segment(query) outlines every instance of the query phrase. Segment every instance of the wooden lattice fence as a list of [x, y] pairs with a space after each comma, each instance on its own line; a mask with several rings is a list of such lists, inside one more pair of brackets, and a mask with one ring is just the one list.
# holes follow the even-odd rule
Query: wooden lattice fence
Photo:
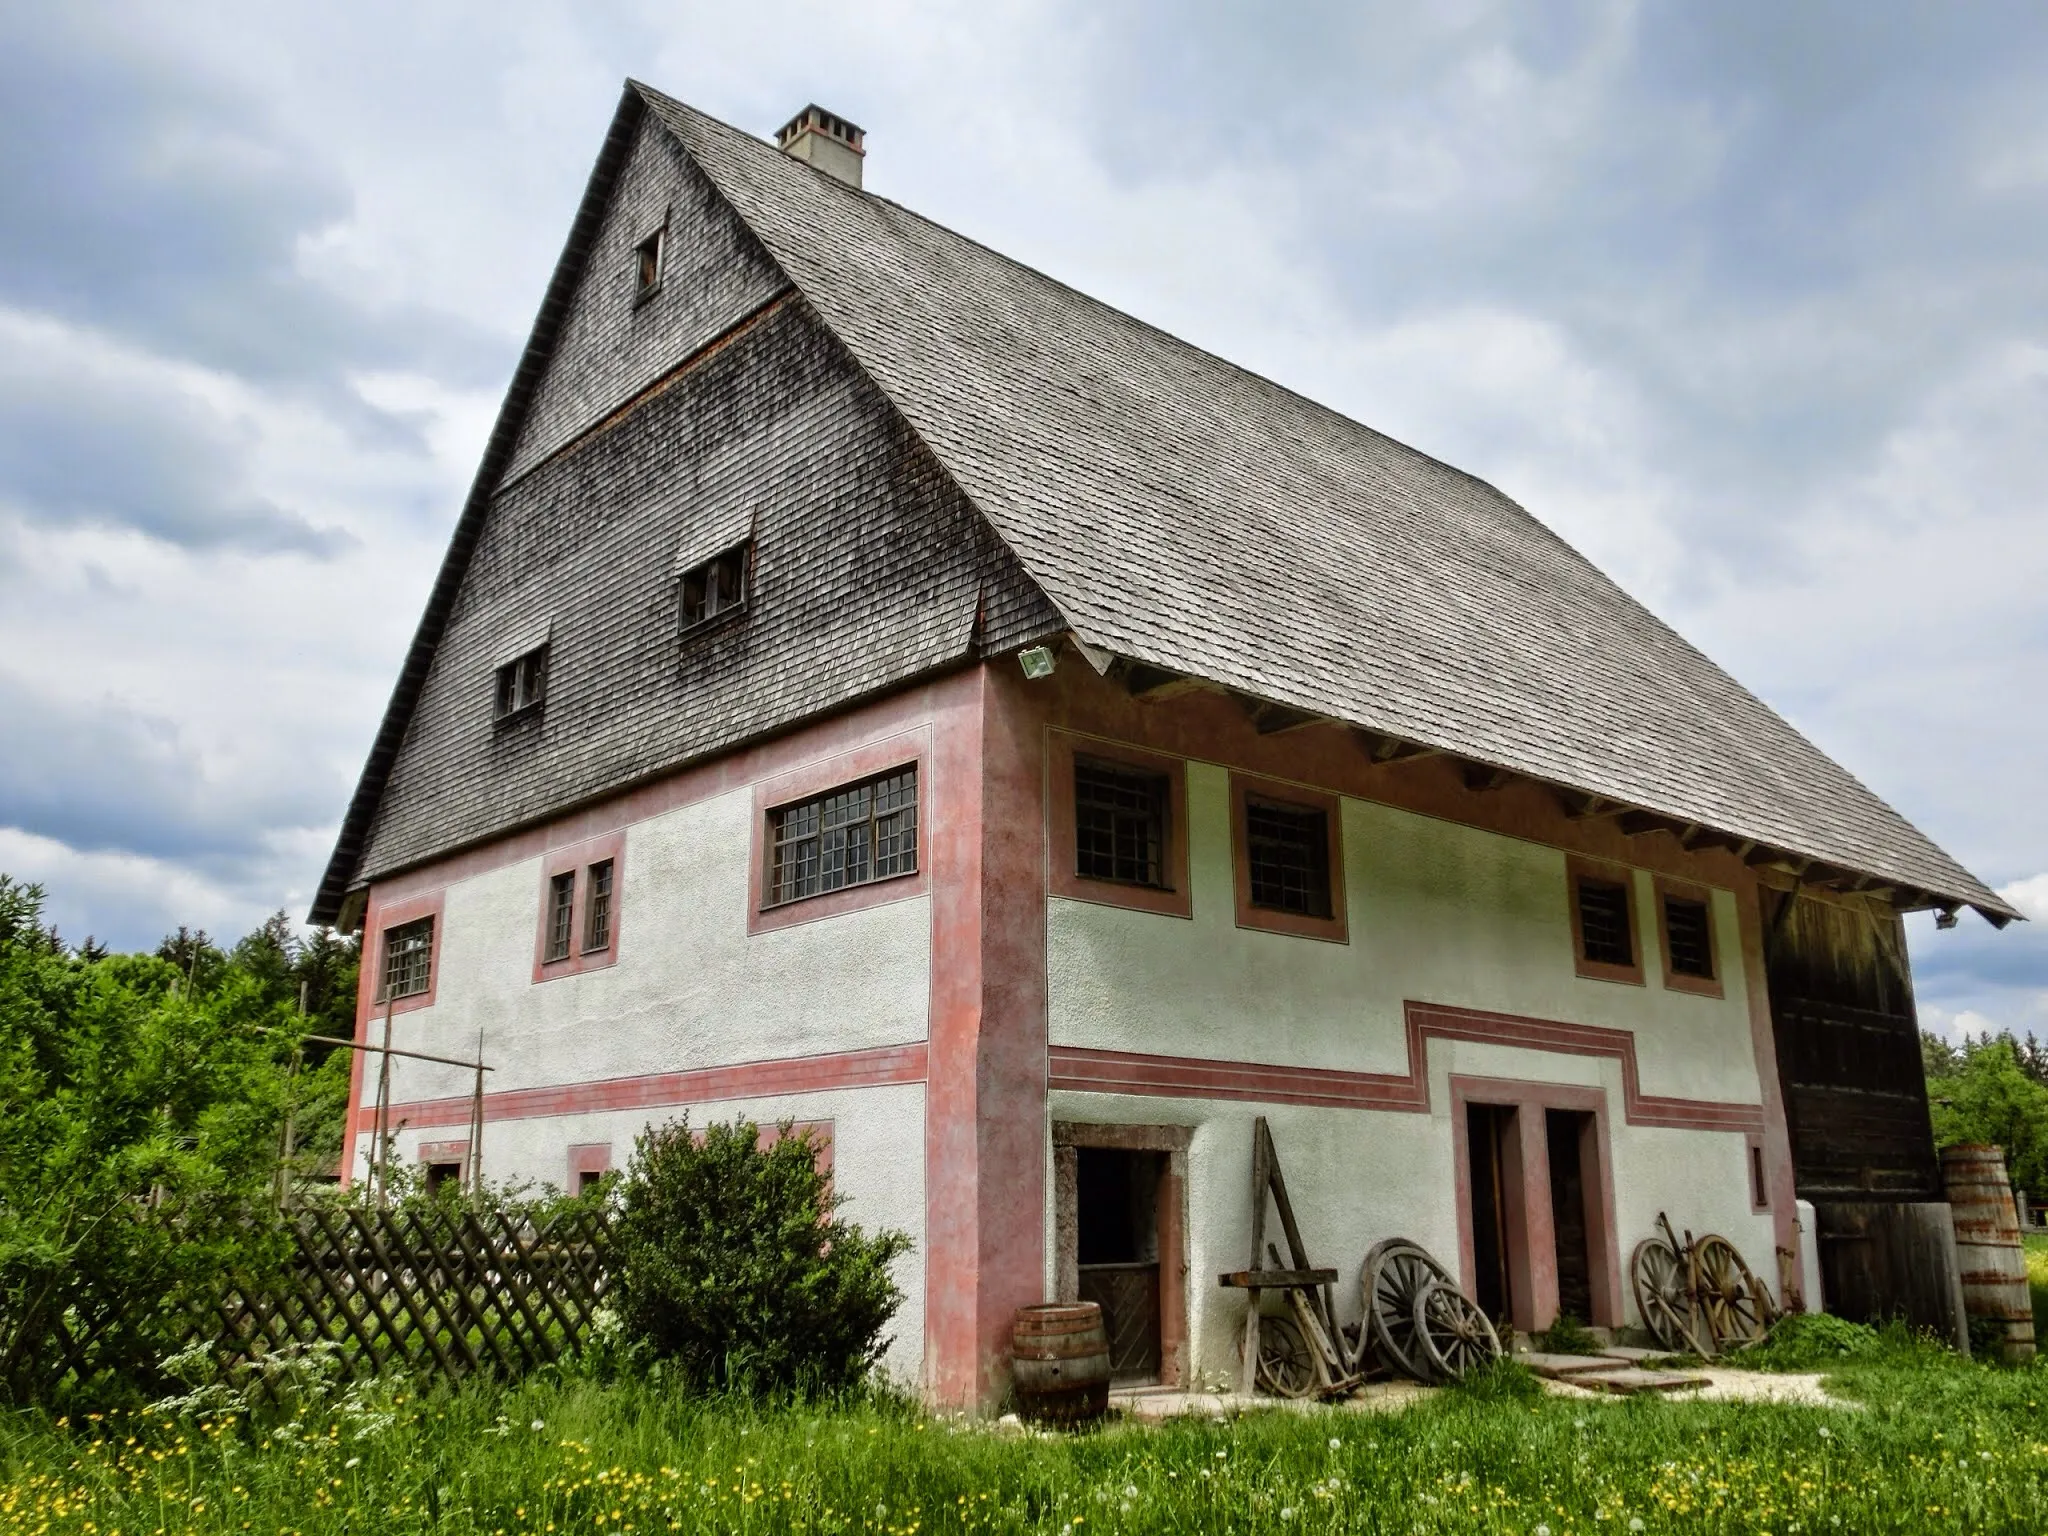
[[[381, 1210], [313, 1205], [293, 1212], [288, 1221], [295, 1252], [280, 1278], [262, 1286], [228, 1287], [219, 1301], [212, 1348], [224, 1375], [260, 1379], [267, 1361], [304, 1355], [316, 1345], [351, 1379], [395, 1368], [461, 1379], [481, 1371], [511, 1377], [582, 1350], [609, 1280], [610, 1224], [602, 1212], [570, 1208], [538, 1222], [513, 1214], [437, 1206]], [[194, 1327], [195, 1343], [214, 1329]]]

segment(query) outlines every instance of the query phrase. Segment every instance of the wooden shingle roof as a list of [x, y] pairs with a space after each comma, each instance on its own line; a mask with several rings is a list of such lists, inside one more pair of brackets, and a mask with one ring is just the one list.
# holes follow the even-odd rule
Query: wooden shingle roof
[[1494, 487], [1112, 308], [884, 199], [856, 190], [652, 89], [640, 93], [937, 456], [1086, 644], [1131, 660], [1536, 779], [1845, 872], [2004, 920], [2013, 909], [1782, 718]]

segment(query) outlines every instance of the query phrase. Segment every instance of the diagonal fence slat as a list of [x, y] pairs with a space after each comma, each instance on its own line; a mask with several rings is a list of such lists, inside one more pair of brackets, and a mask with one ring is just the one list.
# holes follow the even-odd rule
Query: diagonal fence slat
[[[225, 1275], [213, 1295], [175, 1323], [176, 1336], [209, 1352], [221, 1377], [283, 1405], [297, 1358], [316, 1353], [324, 1370], [355, 1381], [393, 1368], [438, 1374], [454, 1382], [481, 1372], [507, 1379], [582, 1351], [612, 1276], [612, 1223], [605, 1212], [570, 1208], [545, 1219], [458, 1206], [386, 1211], [310, 1203], [285, 1214], [285, 1258], [264, 1277]], [[104, 1351], [128, 1324], [128, 1314], [76, 1293], [49, 1313], [0, 1383], [0, 1398], [44, 1397], [52, 1391], [82, 1391], [121, 1365]]]

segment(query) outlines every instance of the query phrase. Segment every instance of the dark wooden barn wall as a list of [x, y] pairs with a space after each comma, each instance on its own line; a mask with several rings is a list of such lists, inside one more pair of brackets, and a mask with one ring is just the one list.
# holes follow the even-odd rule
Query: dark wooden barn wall
[[1814, 1201], [1940, 1201], [1944, 1197], [1932, 1134], [1904, 937], [1899, 919], [1816, 899], [1766, 892], [1767, 972], [1780, 1071], [1799, 1197]]

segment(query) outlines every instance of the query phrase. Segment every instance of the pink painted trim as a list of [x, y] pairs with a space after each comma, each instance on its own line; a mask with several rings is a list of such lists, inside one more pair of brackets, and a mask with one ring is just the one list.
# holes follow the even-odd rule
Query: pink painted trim
[[[360, 1045], [383, 1044], [381, 1024], [388, 1014], [385, 1005], [376, 997], [382, 982], [384, 936], [389, 929], [428, 915], [435, 919], [429, 958], [429, 987], [425, 993], [391, 1002], [388, 1018], [430, 1006], [436, 998], [440, 974], [439, 954], [444, 932], [445, 884], [397, 896], [373, 888], [364, 918], [363, 964], [359, 968], [358, 1006], [354, 1038]], [[365, 1072], [375, 1053], [359, 1049], [352, 1052], [347, 1124], [374, 1130], [374, 1115], [365, 1111]], [[345, 1137], [337, 1173], [341, 1188], [350, 1187], [358, 1148], [354, 1137]], [[394, 1107], [391, 1125], [400, 1123]]]
[[[702, 1103], [922, 1082], [926, 1076], [927, 1046], [919, 1042], [837, 1054], [768, 1060], [688, 1071], [487, 1093], [483, 1102], [486, 1120], [498, 1121], [624, 1110], [656, 1109]], [[391, 1117], [417, 1127], [467, 1123], [472, 1099], [459, 1096], [393, 1105]], [[359, 1135], [371, 1131], [373, 1112], [365, 1107], [354, 1115], [354, 1132]]]
[[[748, 903], [748, 932], [753, 935], [927, 894], [930, 887], [931, 728], [927, 726], [847, 750], [754, 784]], [[914, 765], [918, 780], [918, 855], [916, 871], [772, 906], [766, 906], [771, 853], [770, 816], [775, 809], [814, 798], [838, 788]]]
[[382, 1018], [386, 1006], [381, 997], [386, 935], [393, 929], [431, 916], [433, 922], [429, 961], [429, 987], [422, 993], [392, 1000], [389, 1011], [394, 1017], [433, 1006], [440, 978], [439, 954], [445, 928], [443, 917], [446, 891], [444, 887], [400, 900], [389, 900], [371, 908], [366, 918], [365, 932], [376, 936], [374, 960], [374, 968], [367, 973], [371, 984], [367, 989], [376, 1017]]
[[[536, 983], [609, 967], [617, 962], [621, 947], [626, 831], [621, 829], [549, 852], [542, 861], [537, 907], [538, 911], [532, 979]], [[609, 943], [601, 950], [585, 950], [591, 867], [608, 859], [613, 865]], [[559, 874], [574, 874], [570, 953], [558, 960], [546, 961], [552, 880]]]
[[[1048, 887], [1050, 894], [1067, 899], [1183, 918], [1192, 917], [1192, 894], [1188, 863], [1188, 831], [1184, 759], [1130, 747], [1122, 743], [1050, 729], [1045, 734], [1046, 783], [1045, 798], [1048, 815]], [[1075, 762], [1077, 757], [1130, 766], [1165, 777], [1168, 788], [1167, 826], [1163, 861], [1167, 888], [1161, 889], [1085, 877], [1078, 874]]]
[[1408, 1069], [1404, 1074], [1369, 1073], [1057, 1046], [1051, 1048], [1051, 1086], [1057, 1089], [1298, 1104], [1337, 1108], [1429, 1112], [1430, 1106], [1426, 1048], [1429, 1039], [1465, 1040], [1618, 1060], [1622, 1069], [1627, 1124], [1684, 1129], [1745, 1132], [1762, 1130], [1763, 1110], [1759, 1106], [1648, 1095], [1640, 1091], [1634, 1038], [1631, 1032], [1410, 1002], [1405, 1005]]
[[456, 1163], [466, 1168], [470, 1147], [469, 1139], [453, 1140], [425, 1141], [418, 1144], [416, 1158], [420, 1164], [447, 1163]]
[[572, 1144], [567, 1148], [568, 1187], [573, 1193], [580, 1177], [586, 1174], [604, 1174], [612, 1170], [613, 1148], [611, 1142]]
[[1519, 1144], [1505, 1174], [1520, 1185], [1510, 1196], [1508, 1217], [1513, 1321], [1523, 1331], [1540, 1330], [1556, 1320], [1559, 1308], [1554, 1212], [1551, 1203], [1546, 1112], [1552, 1109], [1591, 1113], [1593, 1120], [1591, 1145], [1582, 1147], [1582, 1175], [1588, 1173], [1594, 1208], [1588, 1211], [1587, 1232], [1592, 1317], [1585, 1320], [1595, 1326], [1618, 1327], [1625, 1323], [1607, 1101], [1604, 1089], [1454, 1074], [1450, 1080], [1461, 1276], [1468, 1294], [1475, 1290], [1476, 1272], [1467, 1109], [1473, 1103], [1515, 1108]]
[[[1666, 989], [1714, 999], [1725, 997], [1719, 941], [1720, 925], [1711, 889], [1659, 875], [1653, 875], [1655, 926], [1659, 944], [1662, 984]], [[1674, 972], [1672, 965], [1667, 901], [1670, 897], [1697, 902], [1705, 906], [1708, 950], [1714, 972], [1710, 978]]]
[[[1348, 943], [1347, 878], [1343, 851], [1341, 798], [1334, 794], [1285, 781], [1265, 779], [1233, 771], [1230, 776], [1231, 842], [1236, 926], [1243, 928], [1343, 944]], [[1331, 914], [1327, 919], [1256, 906], [1251, 899], [1247, 806], [1250, 799], [1323, 812], [1326, 832], [1325, 854], [1330, 888]]]

